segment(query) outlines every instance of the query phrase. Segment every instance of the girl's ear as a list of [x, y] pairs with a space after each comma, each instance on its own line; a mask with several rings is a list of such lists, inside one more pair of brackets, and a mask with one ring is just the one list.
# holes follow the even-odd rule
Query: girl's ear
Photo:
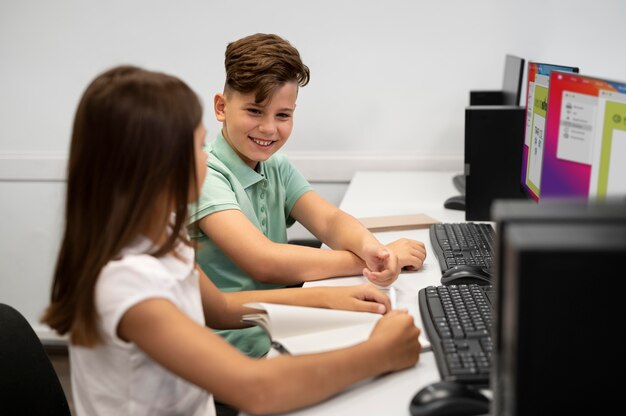
[[226, 99], [223, 93], [217, 93], [214, 98], [214, 108], [216, 119], [221, 122], [225, 122], [225, 115]]

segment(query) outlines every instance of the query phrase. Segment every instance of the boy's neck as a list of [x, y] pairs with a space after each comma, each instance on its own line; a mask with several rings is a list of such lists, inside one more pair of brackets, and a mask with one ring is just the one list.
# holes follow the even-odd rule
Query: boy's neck
[[261, 162], [256, 162], [256, 166], [252, 167], [247, 163], [237, 151], [236, 149], [231, 143], [224, 130], [225, 128], [226, 127], [222, 127], [221, 131], [221, 135], [224, 140], [228, 146], [237, 156], [241, 160], [252, 169], [256, 172], [260, 173], [261, 168], [260, 166]]

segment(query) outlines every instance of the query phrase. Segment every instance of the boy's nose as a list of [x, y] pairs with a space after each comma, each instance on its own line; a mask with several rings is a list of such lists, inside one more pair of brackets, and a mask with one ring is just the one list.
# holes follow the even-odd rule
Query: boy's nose
[[276, 130], [276, 126], [274, 122], [275, 121], [270, 118], [264, 118], [261, 122], [259, 126], [259, 130], [264, 134], [273, 134]]

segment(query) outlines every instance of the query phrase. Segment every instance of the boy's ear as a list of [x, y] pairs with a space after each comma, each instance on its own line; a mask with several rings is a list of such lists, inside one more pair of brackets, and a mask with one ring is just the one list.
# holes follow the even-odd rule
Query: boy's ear
[[214, 109], [215, 115], [218, 121], [223, 122], [225, 121], [225, 113], [226, 99], [223, 93], [217, 93], [214, 97]]

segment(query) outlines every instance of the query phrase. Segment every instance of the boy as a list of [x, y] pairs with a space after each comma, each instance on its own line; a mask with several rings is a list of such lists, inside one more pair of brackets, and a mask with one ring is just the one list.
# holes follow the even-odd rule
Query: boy
[[[224, 125], [217, 138], [209, 147], [208, 173], [198, 205], [192, 209], [191, 221], [199, 226], [195, 237], [200, 240], [196, 260], [222, 291], [235, 291], [276, 288], [329, 277], [362, 274], [370, 281], [381, 286], [388, 286], [396, 279], [401, 267], [417, 270], [425, 259], [425, 248], [422, 242], [404, 239], [384, 246], [354, 218], [330, 204], [317, 194], [302, 175], [278, 151], [287, 141], [291, 133], [298, 89], [309, 82], [309, 68], [302, 63], [298, 51], [284, 39], [272, 34], [255, 34], [229, 44], [225, 55], [226, 81], [223, 93], [216, 94], [214, 101], [215, 115]], [[269, 341], [258, 327], [224, 333], [223, 336], [245, 353], [252, 356], [261, 356], [269, 350]], [[333, 251], [287, 244], [287, 228], [297, 220]]]

